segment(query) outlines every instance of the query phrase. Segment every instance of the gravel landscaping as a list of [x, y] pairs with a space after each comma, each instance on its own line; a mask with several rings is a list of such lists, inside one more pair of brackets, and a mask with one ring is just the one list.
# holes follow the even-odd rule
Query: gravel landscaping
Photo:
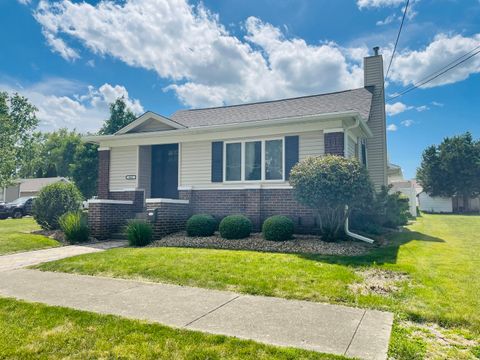
[[322, 241], [319, 236], [307, 235], [295, 235], [293, 240], [280, 242], [272, 241], [268, 241], [263, 238], [261, 233], [255, 233], [246, 239], [228, 240], [221, 238], [217, 232], [213, 236], [207, 237], [188, 237], [185, 232], [179, 232], [167, 236], [159, 240], [154, 241], [149, 247], [182, 247], [207, 248], [237, 250], [248, 250], [272, 252], [293, 253], [305, 253], [329, 255], [344, 255], [351, 256], [364, 254], [370, 251], [374, 246], [364, 243], [349, 241], [344, 241], [332, 243]]

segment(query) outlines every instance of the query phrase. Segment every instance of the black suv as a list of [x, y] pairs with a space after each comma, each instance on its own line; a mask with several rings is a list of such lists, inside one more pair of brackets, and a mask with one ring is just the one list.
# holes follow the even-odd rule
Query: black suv
[[21, 197], [9, 203], [0, 204], [0, 219], [5, 219], [9, 217], [16, 218], [21, 218], [27, 215], [31, 215], [32, 211], [32, 205], [35, 197]]

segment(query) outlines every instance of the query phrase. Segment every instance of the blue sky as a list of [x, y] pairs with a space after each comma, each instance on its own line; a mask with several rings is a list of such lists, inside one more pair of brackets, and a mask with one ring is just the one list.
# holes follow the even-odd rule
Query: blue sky
[[[108, 103], [123, 95], [135, 113], [151, 110], [167, 116], [180, 108], [229, 104], [319, 93], [363, 86], [362, 59], [373, 46], [380, 46], [387, 64], [390, 58], [405, 0], [343, 0], [339, 1], [303, 0], [208, 0], [204, 1], [170, 0], [76, 1], [0, 0], [0, 33], [2, 48], [0, 55], [0, 89], [23, 93], [38, 107], [42, 130], [50, 131], [64, 126], [84, 132], [97, 130], [108, 113]], [[447, 136], [469, 131], [480, 138], [480, 54], [435, 81], [390, 102], [387, 107], [389, 160], [402, 166], [406, 177], [413, 177], [423, 149]], [[387, 82], [386, 97], [397, 93], [480, 44], [480, 0], [413, 0]]]

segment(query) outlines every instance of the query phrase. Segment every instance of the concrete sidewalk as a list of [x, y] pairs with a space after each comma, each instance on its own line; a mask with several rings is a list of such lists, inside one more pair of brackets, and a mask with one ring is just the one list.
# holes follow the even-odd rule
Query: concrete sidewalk
[[71, 245], [32, 251], [15, 253], [7, 255], [0, 256], [0, 271], [12, 270], [38, 264], [45, 262], [57, 260], [78, 255], [102, 251], [112, 248], [126, 246], [128, 242], [124, 241], [108, 241], [106, 242], [91, 243], [79, 245]]
[[289, 300], [258, 296], [248, 296], [230, 292], [144, 282], [22, 269], [0, 272], [0, 295], [38, 302], [107, 314], [113, 314], [135, 319], [141, 319], [160, 323], [171, 326], [244, 338], [275, 345], [295, 347], [365, 359], [386, 359], [393, 317], [391, 313], [310, 302]]

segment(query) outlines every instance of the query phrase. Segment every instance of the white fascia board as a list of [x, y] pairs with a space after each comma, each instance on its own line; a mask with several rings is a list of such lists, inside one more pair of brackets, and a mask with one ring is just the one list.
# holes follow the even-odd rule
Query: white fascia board
[[[235, 131], [242, 129], [247, 130], [253, 130], [251, 134], [260, 136], [272, 134], [271, 126], [275, 126], [279, 133], [292, 133], [299, 132], [299, 125], [301, 125], [301, 132], [317, 130], [322, 130], [328, 127], [337, 127], [342, 126], [342, 120], [354, 117], [360, 115], [355, 111], [333, 113], [280, 119], [274, 119], [232, 124], [211, 126], [193, 127], [169, 131], [116, 135], [88, 136], [84, 138], [85, 141], [90, 142], [100, 143], [104, 146], [146, 145], [153, 144], [170, 143], [216, 139], [236, 138]], [[261, 129], [268, 129], [262, 133]]]
[[166, 125], [170, 126], [175, 129], [182, 129], [186, 128], [186, 127], [169, 119], [165, 117], [150, 111], [148, 111], [142, 115], [132, 122], [115, 133], [115, 135], [125, 134], [129, 131], [142, 124], [150, 119], [153, 119], [157, 121]]
[[162, 198], [149, 198], [144, 201], [148, 204], [151, 203], [165, 203], [184, 204], [189, 204], [189, 200], [178, 199]]
[[133, 203], [133, 201], [125, 200], [120, 200], [102, 199], [92, 199], [88, 200], [89, 205], [90, 204], [97, 204], [95, 203], [102, 204], [119, 204], [132, 205]]

